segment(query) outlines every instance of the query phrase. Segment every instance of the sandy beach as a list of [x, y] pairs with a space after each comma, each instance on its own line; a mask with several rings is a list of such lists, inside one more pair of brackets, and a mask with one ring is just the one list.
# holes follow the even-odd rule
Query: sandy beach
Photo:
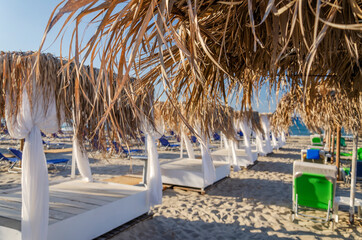
[[[351, 227], [347, 224], [348, 214], [348, 208], [342, 208], [346, 211], [339, 210], [340, 220], [334, 231], [330, 230], [327, 225], [303, 220], [292, 223], [290, 217], [292, 198], [292, 161], [300, 159], [300, 149], [309, 144], [309, 137], [290, 137], [286, 146], [267, 157], [259, 157], [257, 164], [250, 169], [237, 172], [232, 172], [230, 178], [223, 180], [209, 189], [204, 196], [197, 193], [179, 190], [164, 190], [163, 204], [152, 209], [153, 218], [137, 224], [133, 227], [114, 236], [111, 240], [122, 239], [362, 239], [362, 225], [360, 220], [355, 227]], [[349, 196], [349, 185], [339, 184], [336, 196]], [[362, 198], [362, 184], [358, 183], [356, 197]]]
[[[238, 172], [232, 172], [230, 178], [226, 178], [208, 189], [205, 195], [190, 191], [168, 189], [163, 192], [163, 204], [157, 206], [150, 211], [153, 217], [140, 222], [121, 232], [114, 231], [98, 239], [242, 239], [362, 239], [362, 221], [357, 219], [355, 227], [348, 226], [348, 207], [341, 207], [339, 212], [340, 220], [333, 232], [327, 225], [304, 220], [299, 220], [293, 223], [290, 219], [292, 200], [292, 162], [300, 159], [300, 150], [309, 144], [309, 137], [289, 137], [286, 146], [268, 156], [258, 158], [258, 163], [249, 169], [242, 170]], [[142, 176], [143, 161], [123, 159], [119, 157], [112, 157], [91, 151], [89, 155], [93, 175], [96, 180], [102, 180], [121, 175], [129, 174]], [[20, 180], [21, 174], [7, 172], [8, 165], [0, 164], [0, 191], [20, 187]], [[67, 179], [70, 175], [70, 167], [66, 168], [58, 167], [58, 169], [49, 169], [49, 181], [59, 181]], [[349, 196], [349, 185], [341, 182], [338, 186], [336, 196]], [[159, 151], [160, 162], [179, 156], [179, 152], [173, 152]], [[17, 141], [7, 140], [5, 145], [2, 140], [1, 152], [7, 153], [7, 147], [18, 144]], [[362, 199], [362, 184], [358, 182], [356, 197]], [[63, 153], [52, 156], [59, 156], [71, 158], [71, 153]], [[69, 145], [71, 140], [61, 140], [64, 144]]]

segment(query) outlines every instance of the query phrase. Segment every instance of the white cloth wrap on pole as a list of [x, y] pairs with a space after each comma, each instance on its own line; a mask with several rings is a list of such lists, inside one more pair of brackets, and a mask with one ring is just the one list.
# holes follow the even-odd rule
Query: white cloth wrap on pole
[[286, 135], [285, 131], [282, 131], [281, 134], [281, 139], [282, 145], [283, 147], [286, 143]]
[[188, 158], [193, 159], [195, 159], [195, 154], [190, 140], [187, 135], [186, 135], [183, 131], [181, 135], [182, 137], [181, 142], [182, 140], [185, 144], [188, 155]]
[[84, 181], [89, 182], [93, 181], [91, 171], [88, 157], [85, 149], [81, 149], [79, 142], [76, 136], [74, 136], [73, 139], [72, 161], [72, 162], [76, 162], [79, 172], [81, 175]]
[[263, 156], [266, 156], [267, 153], [264, 146], [263, 141], [262, 133], [259, 131], [257, 131], [256, 134], [256, 147], [259, 154]]
[[230, 145], [229, 147], [229, 143], [225, 135], [223, 133], [221, 136], [223, 139], [224, 144], [226, 149], [229, 149]]
[[200, 128], [195, 128], [196, 131], [201, 138], [200, 141], [200, 145], [202, 157], [202, 169], [204, 182], [205, 186], [213, 184], [216, 180], [216, 173], [208, 147], [207, 141], [207, 137], [202, 133], [201, 132]]
[[243, 133], [244, 143], [245, 147], [245, 151], [247, 155], [249, 161], [252, 162], [253, 162], [253, 157], [251, 147], [250, 138], [251, 130], [249, 126], [249, 121], [245, 120], [241, 121], [240, 122], [240, 126], [241, 130]]
[[44, 102], [43, 96], [34, 86], [33, 89], [32, 107], [30, 104], [27, 92], [24, 88], [22, 96], [22, 104], [17, 115], [10, 119], [11, 111], [13, 111], [9, 102], [10, 100], [8, 95], [6, 101], [6, 121], [10, 136], [14, 138], [21, 139], [25, 138], [25, 141], [22, 158], [22, 219], [21, 223], [22, 239], [39, 240], [47, 239], [49, 208], [49, 190], [48, 173], [45, 154], [44, 153], [40, 130], [46, 133], [53, 133], [58, 131], [58, 122], [56, 110], [56, 106], [54, 97], [50, 96], [49, 101]]
[[265, 133], [265, 150], [267, 154], [272, 152], [273, 150], [273, 148], [271, 144], [270, 137], [270, 125], [269, 121], [268, 116], [262, 115], [261, 117], [261, 121], [263, 129]]
[[234, 172], [236, 172], [240, 170], [239, 165], [238, 167], [238, 162], [236, 154], [237, 144], [235, 140], [230, 139], [229, 142], [230, 150], [228, 151], [231, 151], [231, 158], [228, 158], [232, 161], [230, 161], [230, 165], [234, 166], [233, 167]]
[[278, 136], [277, 134], [279, 148], [282, 148], [284, 146], [282, 140], [281, 136], [281, 132], [278, 132]]
[[158, 137], [160, 137], [165, 134], [165, 127], [163, 119], [161, 118], [160, 120], [156, 120], [155, 122], [155, 126], [156, 130], [159, 134], [162, 134]]
[[279, 145], [274, 132], [272, 132], [272, 144], [273, 148], [277, 148], [275, 149], [279, 150]]
[[144, 119], [143, 124], [143, 130], [146, 136], [145, 135], [146, 146], [148, 158], [147, 177], [147, 182], [146, 180], [148, 191], [148, 202], [151, 207], [158, 204], [162, 204], [162, 183], [160, 167], [159, 162], [157, 149], [156, 142], [156, 138], [160, 137], [158, 133], [154, 130], [152, 126], [147, 119]]
[[358, 140], [358, 134], [356, 130], [353, 134], [353, 150], [352, 155], [351, 174], [351, 180], [350, 199], [350, 211], [349, 209], [350, 217], [350, 221], [353, 221], [353, 219], [355, 211], [355, 196], [356, 182], [357, 166]]
[[180, 148], [180, 157], [182, 160], [183, 156], [183, 151], [184, 145], [183, 136], [182, 135], [184, 134], [181, 133]]

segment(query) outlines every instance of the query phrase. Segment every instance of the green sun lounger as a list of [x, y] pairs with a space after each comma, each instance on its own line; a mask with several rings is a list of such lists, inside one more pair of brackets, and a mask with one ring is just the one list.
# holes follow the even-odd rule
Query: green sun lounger
[[[362, 160], [362, 148], [358, 148], [357, 153], [357, 158], [358, 160]], [[353, 155], [352, 152], [340, 152], [340, 155], [343, 156], [351, 157]], [[334, 152], [335, 154], [337, 153], [335, 152]]]
[[320, 137], [313, 137], [312, 140], [312, 145], [315, 146], [323, 146], [323, 143]]
[[[294, 200], [293, 211], [296, 216], [300, 215], [304, 217], [309, 218], [312, 220], [320, 220], [323, 222], [327, 222], [332, 220], [332, 213], [334, 193], [334, 185], [333, 180], [331, 177], [319, 174], [309, 173], [297, 173], [294, 179], [294, 188], [295, 193]], [[327, 216], [324, 218], [299, 213], [299, 208], [301, 207], [310, 208], [327, 211]]]
[[[298, 218], [302, 218], [317, 222], [329, 222], [334, 220], [333, 211], [333, 207], [336, 184], [336, 172], [337, 170], [335, 166], [329, 166], [318, 164], [295, 161], [293, 168], [293, 200], [292, 219]], [[322, 217], [319, 215], [308, 215], [304, 212], [309, 209], [326, 212], [326, 217]]]

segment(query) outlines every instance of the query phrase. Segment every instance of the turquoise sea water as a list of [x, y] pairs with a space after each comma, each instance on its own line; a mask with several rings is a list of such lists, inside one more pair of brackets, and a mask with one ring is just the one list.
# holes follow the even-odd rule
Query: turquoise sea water
[[[295, 117], [294, 119], [293, 117], [293, 124], [289, 129], [289, 133], [290, 135], [301, 136], [308, 136], [312, 134], [307, 128], [300, 118], [299, 117]], [[343, 127], [341, 132], [342, 136], [351, 136], [351, 134], [344, 131]]]
[[293, 119], [293, 124], [289, 129], [289, 133], [290, 135], [305, 136], [309, 136], [311, 133], [304, 124], [301, 120], [300, 118], [296, 117], [294, 118]]

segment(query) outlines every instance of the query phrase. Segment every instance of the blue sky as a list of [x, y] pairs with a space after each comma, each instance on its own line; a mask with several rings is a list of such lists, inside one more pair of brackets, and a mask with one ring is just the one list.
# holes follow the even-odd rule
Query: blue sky
[[[0, 18], [0, 51], [34, 51], [38, 50], [46, 26], [49, 18], [53, 10], [60, 0], [0, 0], [0, 7], [1, 11]], [[254, 109], [260, 112], [272, 112], [276, 109], [275, 94], [269, 99], [272, 101], [268, 101], [267, 96], [267, 88], [263, 87], [259, 93], [259, 104], [254, 103]], [[59, 56], [60, 54], [60, 40], [53, 42], [59, 30], [59, 23], [58, 26], [54, 27], [47, 37], [47, 40], [43, 48], [43, 52], [47, 52]], [[70, 36], [69, 30], [63, 40], [63, 56], [67, 56]], [[97, 63], [94, 64], [97, 68]]]

